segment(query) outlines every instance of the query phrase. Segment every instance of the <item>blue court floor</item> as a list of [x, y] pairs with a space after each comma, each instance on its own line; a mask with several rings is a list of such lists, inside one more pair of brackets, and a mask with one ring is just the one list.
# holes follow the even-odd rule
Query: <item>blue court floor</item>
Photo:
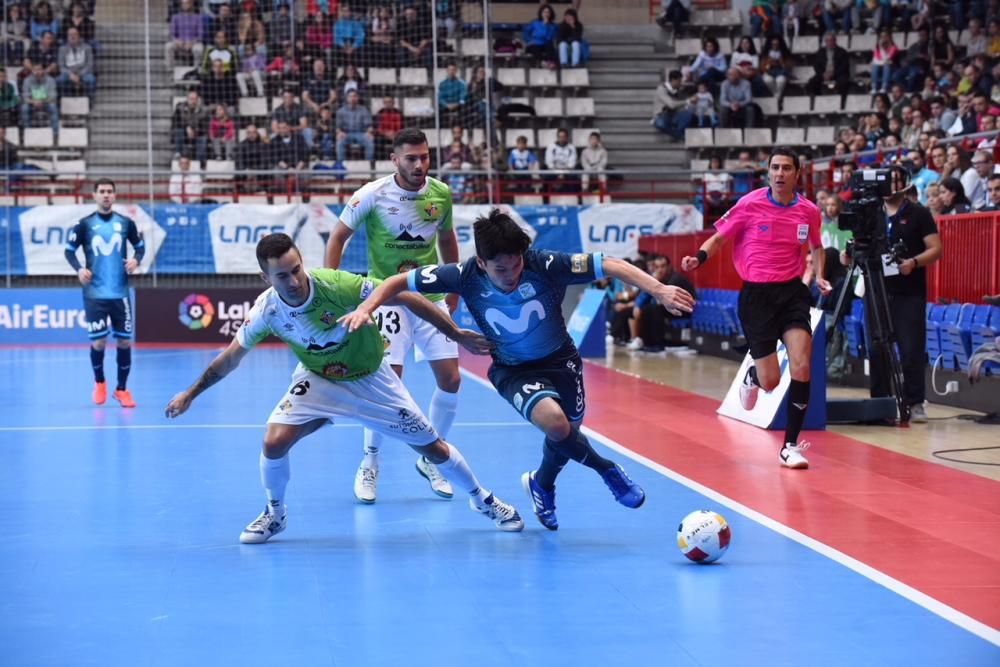
[[[460, 447], [484, 484], [519, 507], [527, 522], [523, 534], [500, 533], [461, 498], [438, 500], [413, 469], [415, 455], [400, 443], [388, 442], [383, 450], [377, 504], [359, 505], [350, 490], [363, 443], [361, 428], [347, 422], [320, 430], [293, 449], [288, 529], [265, 545], [239, 545], [238, 533], [264, 508], [257, 463], [262, 424], [286, 388], [293, 361], [285, 349], [256, 349], [236, 372], [201, 396], [185, 416], [168, 422], [162, 409], [173, 394], [193, 381], [215, 353], [201, 349], [138, 349], [130, 386], [140, 407], [134, 410], [89, 404], [90, 374], [86, 349], [0, 349], [0, 454], [4, 463], [5, 530], [1, 541], [0, 640], [3, 667], [147, 665], [500, 665], [811, 665], [954, 665], [958, 667], [998, 667], [1000, 648], [855, 572], [600, 444], [601, 453], [621, 461], [649, 495], [644, 507], [632, 511], [617, 505], [597, 475], [579, 466], [568, 466], [558, 485], [560, 531], [548, 532], [535, 521], [518, 478], [538, 463], [541, 436], [491, 390], [468, 378], [463, 384], [459, 413], [449, 439]], [[700, 566], [685, 561], [675, 546], [678, 519], [702, 507], [721, 511], [733, 525], [733, 546], [718, 565]], [[425, 365], [410, 365], [405, 379], [420, 403], [426, 404], [433, 384]], [[107, 372], [112, 380], [114, 351], [108, 351]]]

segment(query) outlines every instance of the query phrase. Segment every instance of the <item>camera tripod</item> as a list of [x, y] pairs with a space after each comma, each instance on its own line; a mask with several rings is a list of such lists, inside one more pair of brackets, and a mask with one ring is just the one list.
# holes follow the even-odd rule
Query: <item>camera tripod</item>
[[911, 409], [905, 400], [903, 371], [896, 345], [896, 339], [889, 307], [881, 255], [873, 250], [869, 243], [856, 240], [853, 247], [852, 261], [837, 300], [830, 329], [836, 327], [844, 316], [847, 295], [851, 287], [851, 278], [859, 270], [865, 285], [865, 293], [863, 297], [869, 340], [866, 344], [869, 360], [876, 361], [875, 367], [888, 374], [890, 392], [895, 400], [900, 425], [909, 423]]

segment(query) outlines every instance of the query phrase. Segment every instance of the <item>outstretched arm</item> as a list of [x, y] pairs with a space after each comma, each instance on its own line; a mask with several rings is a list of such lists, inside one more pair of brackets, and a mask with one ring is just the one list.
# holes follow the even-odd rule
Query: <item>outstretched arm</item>
[[407, 290], [407, 274], [401, 273], [390, 277], [384, 281], [353, 311], [342, 316], [338, 321], [346, 326], [348, 332], [352, 332], [363, 326], [372, 324], [372, 313], [381, 305], [393, 299], [398, 295]]
[[178, 417], [188, 409], [194, 398], [211, 386], [218, 382], [236, 368], [250, 350], [245, 348], [234, 338], [230, 345], [213, 360], [198, 379], [187, 389], [175, 395], [166, 407], [165, 413], [168, 418]]
[[386, 303], [390, 305], [395, 304], [405, 306], [422, 319], [430, 323], [449, 338], [457, 342], [472, 353], [482, 355], [487, 354], [495, 346], [482, 335], [472, 330], [459, 328], [453, 320], [432, 302], [419, 293], [411, 292], [402, 292], [392, 299], [388, 299]]
[[616, 278], [641, 289], [651, 295], [666, 308], [674, 314], [693, 311], [695, 300], [690, 293], [679, 287], [662, 284], [651, 276], [625, 261], [616, 258], [604, 257], [603, 262], [603, 270], [606, 275]]
[[[691, 271], [696, 269], [714, 255], [725, 242], [725, 238], [718, 232], [703, 243], [697, 256], [686, 256], [682, 259], [681, 266], [682, 270], [687, 271]], [[700, 253], [705, 253], [704, 257]]]

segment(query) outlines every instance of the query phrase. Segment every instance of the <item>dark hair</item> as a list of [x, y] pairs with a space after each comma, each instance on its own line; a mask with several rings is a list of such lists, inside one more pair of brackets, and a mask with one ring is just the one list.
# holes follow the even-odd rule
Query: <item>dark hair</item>
[[779, 156], [783, 156], [790, 157], [793, 161], [794, 166], [796, 170], [800, 169], [800, 164], [798, 154], [789, 147], [781, 146], [777, 146], [772, 149], [768, 162], [768, 169], [770, 167], [774, 157]]
[[421, 130], [414, 128], [402, 128], [396, 135], [393, 141], [393, 150], [405, 145], [418, 145], [428, 143], [427, 137]]
[[987, 182], [990, 182], [996, 180], [1000, 180], [1000, 173], [996, 173], [991, 174], [987, 180]]
[[575, 19], [577, 24], [580, 24], [578, 13], [575, 9], [569, 8], [564, 11], [564, 22], [566, 16], [571, 16]]
[[264, 236], [260, 239], [256, 247], [256, 256], [258, 263], [262, 270], [266, 271], [269, 259], [276, 259], [281, 257], [290, 250], [294, 250], [299, 252], [291, 237], [284, 233], [272, 233]]
[[508, 214], [497, 208], [493, 208], [488, 215], [478, 217], [474, 223], [474, 237], [477, 256], [485, 261], [490, 261], [501, 255], [523, 255], [531, 243], [531, 239]]
[[669, 71], [667, 79], [669, 80], [674, 79], [679, 79], [684, 77], [681, 71], [677, 69]]
[[714, 37], [707, 37], [703, 39], [702, 43], [703, 51], [706, 46], [710, 44], [714, 45], [716, 52], [720, 52], [720, 48], [718, 40]]
[[556, 13], [553, 8], [551, 4], [546, 3], [540, 6], [537, 13], [537, 19], [544, 21], [543, 13], [547, 9], [551, 12], [553, 23], [556, 18]]
[[750, 44], [748, 54], [753, 55], [757, 55], [757, 50], [752, 37], [748, 35], [744, 35], [739, 38], [736, 48], [735, 47], [734, 51], [738, 51], [744, 39], [748, 39]]
[[940, 185], [956, 195], [953, 206], [970, 203], [965, 193], [964, 188], [960, 180], [956, 178], [950, 177], [941, 180]]
[[107, 177], [97, 179], [94, 183], [93, 190], [95, 193], [101, 185], [110, 185], [113, 191], [116, 191], [116, 186], [113, 180]]

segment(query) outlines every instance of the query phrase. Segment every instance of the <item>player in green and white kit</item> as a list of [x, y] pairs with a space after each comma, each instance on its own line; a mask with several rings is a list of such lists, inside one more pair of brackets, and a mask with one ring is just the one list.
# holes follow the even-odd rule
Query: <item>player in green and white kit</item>
[[[326, 267], [339, 268], [345, 245], [358, 228], [365, 226], [368, 245], [368, 275], [380, 280], [422, 265], [458, 262], [458, 242], [453, 228], [451, 191], [448, 185], [429, 176], [429, 150], [425, 133], [415, 129], [403, 129], [395, 136], [391, 158], [396, 168], [395, 174], [368, 183], [352, 196], [327, 244]], [[429, 360], [437, 385], [430, 402], [429, 419], [441, 437], [446, 438], [457, 411], [457, 394], [460, 383], [457, 344], [432, 325], [401, 306], [383, 306], [374, 313], [376, 323], [388, 344], [386, 356], [396, 374], [402, 377], [404, 361], [410, 349], [415, 347], [415, 360]], [[365, 429], [364, 457], [355, 476], [354, 492], [359, 501], [375, 503], [378, 471], [378, 454], [383, 434], [371, 429]], [[447, 498], [452, 496], [451, 484], [426, 457], [419, 457], [416, 464], [417, 471], [426, 478], [437, 495]], [[445, 312], [454, 312], [458, 299], [456, 295], [428, 294], [427, 298]]]
[[[253, 346], [272, 334], [287, 343], [299, 360], [288, 389], [268, 419], [260, 462], [261, 478], [268, 500], [265, 510], [245, 528], [240, 537], [242, 543], [262, 543], [286, 528], [285, 489], [290, 477], [289, 449], [298, 441], [337, 417], [355, 418], [374, 431], [396, 437], [447, 472], [458, 486], [469, 493], [471, 509], [489, 516], [503, 531], [520, 531], [524, 524], [517, 511], [481, 486], [458, 449], [441, 439], [384, 358], [384, 343], [379, 333], [369, 326], [349, 334], [340, 319], [355, 309], [380, 281], [337, 270], [321, 269], [305, 271], [299, 252], [289, 236], [278, 233], [261, 238], [256, 251], [264, 280], [272, 287], [260, 295], [230, 346], [216, 357], [193, 386], [175, 395], [166, 408], [166, 417], [176, 417], [186, 411], [195, 397], [235, 369]], [[421, 317], [426, 318], [473, 352], [485, 353], [489, 347], [484, 338], [474, 332], [457, 328], [447, 315], [414, 293], [411, 299], [398, 299]]]

